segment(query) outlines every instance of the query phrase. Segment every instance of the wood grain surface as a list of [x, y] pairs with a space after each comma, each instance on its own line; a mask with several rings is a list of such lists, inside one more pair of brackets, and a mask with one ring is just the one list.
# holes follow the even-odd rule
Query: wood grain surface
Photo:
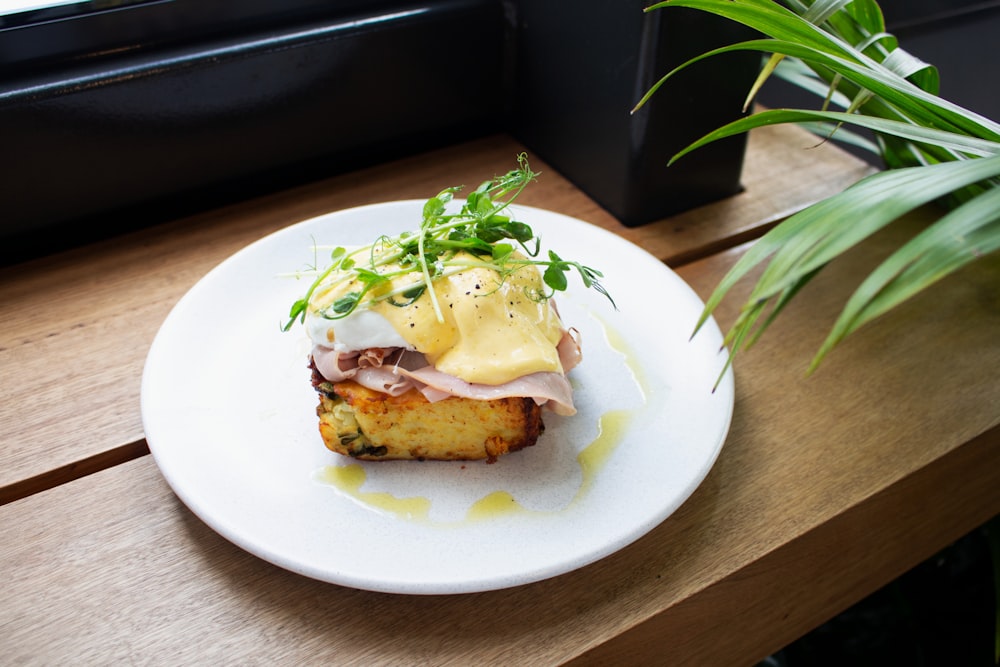
[[[758, 345], [736, 360], [736, 411], [729, 438], [711, 474], [679, 511], [639, 541], [588, 567], [543, 582], [501, 591], [457, 596], [405, 596], [369, 593], [316, 582], [261, 562], [216, 535], [174, 498], [148, 455], [0, 507], [0, 569], [7, 578], [0, 627], [5, 660], [17, 665], [66, 662], [181, 664], [196, 662], [242, 664], [317, 663], [372, 665], [647, 664], [750, 665], [1000, 511], [1000, 385], [994, 378], [1000, 363], [1000, 257], [993, 256], [958, 273], [861, 330], [809, 378], [803, 373], [843, 300], [877, 260], [926, 223], [926, 210], [890, 228], [830, 265], [798, 296]], [[678, 273], [704, 297], [743, 250], [739, 247], [683, 266]], [[723, 328], [733, 320], [746, 285], [716, 313]]]
[[[158, 328], [176, 301], [210, 269], [243, 246], [287, 225], [334, 210], [394, 199], [426, 198], [453, 184], [475, 184], [513, 167], [515, 156], [524, 148], [506, 136], [497, 136], [341, 176], [24, 264], [0, 269], [0, 410], [0, 504], [145, 453], [139, 407], [139, 384], [146, 354]], [[842, 189], [869, 171], [866, 165], [831, 146], [811, 147], [816, 141], [793, 127], [774, 127], [752, 134], [746, 162], [744, 194], [637, 229], [625, 228], [546, 164], [536, 160], [531, 165], [542, 174], [537, 184], [526, 190], [519, 202], [574, 216], [622, 234], [674, 266], [754, 237], [787, 214]]]

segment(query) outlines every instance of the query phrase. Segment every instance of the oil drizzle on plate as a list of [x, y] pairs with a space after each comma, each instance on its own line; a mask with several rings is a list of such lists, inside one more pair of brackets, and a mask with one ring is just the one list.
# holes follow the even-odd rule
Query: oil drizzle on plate
[[[422, 522], [430, 522], [431, 499], [424, 497], [400, 498], [386, 492], [365, 492], [362, 488], [367, 478], [366, 470], [360, 463], [325, 466], [316, 473], [315, 478], [318, 482], [332, 486], [345, 495], [365, 506], [401, 519]], [[583, 499], [589, 492], [597, 476], [622, 441], [638, 409], [619, 409], [605, 412], [598, 418], [598, 434], [576, 457], [583, 474], [581, 484], [575, 496], [568, 506], [554, 512], [565, 511]], [[513, 515], [534, 515], [553, 514], [553, 511], [535, 510], [524, 507], [508, 491], [496, 490], [484, 496], [472, 504], [461, 523], [470, 523], [492, 520]], [[625, 364], [631, 373], [641, 395], [641, 404], [645, 405], [648, 394], [648, 385], [635, 355], [620, 335], [595, 314], [590, 313], [600, 324], [609, 346], [624, 357]]]
[[429, 515], [431, 500], [425, 497], [400, 498], [386, 492], [367, 492], [360, 490], [367, 478], [365, 469], [357, 463], [344, 466], [325, 466], [316, 475], [317, 481], [334, 487], [364, 505], [382, 511], [403, 519], [414, 520], [426, 520]]
[[530, 511], [522, 506], [511, 494], [506, 491], [498, 490], [486, 495], [471, 506], [466, 515], [466, 521], [476, 521], [489, 519], [512, 514], [517, 514]]
[[588, 493], [598, 473], [604, 466], [622, 440], [634, 414], [635, 410], [615, 410], [604, 413], [599, 419], [598, 430], [598, 436], [577, 455], [577, 460], [583, 470], [583, 479], [581, 485], [573, 502], [577, 502]]

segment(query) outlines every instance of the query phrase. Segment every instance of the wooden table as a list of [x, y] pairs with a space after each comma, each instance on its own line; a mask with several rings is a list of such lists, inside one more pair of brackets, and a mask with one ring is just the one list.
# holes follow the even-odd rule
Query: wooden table
[[[844, 299], [874, 262], [927, 221], [928, 211], [915, 214], [832, 263], [792, 304], [760, 343], [736, 361], [736, 405], [730, 436], [710, 475], [681, 509], [639, 541], [590, 566], [546, 581], [505, 590], [454, 596], [407, 596], [366, 592], [318, 582], [277, 568], [237, 548], [208, 528], [175, 498], [147, 452], [139, 412], [139, 379], [149, 344], [170, 308], [208, 270], [242, 246], [274, 230], [327, 211], [383, 200], [426, 197], [448, 184], [478, 182], [506, 169], [521, 147], [507, 136], [497, 136], [316, 183], [3, 270], [0, 275], [0, 527], [4, 602], [0, 607], [0, 660], [6, 664], [214, 663], [267, 664], [752, 664], [845, 608], [1000, 511], [1000, 257], [992, 256], [937, 285], [854, 335], [810, 378], [803, 373]], [[566, 213], [619, 233], [664, 260], [704, 297], [755, 237], [793, 211], [843, 188], [869, 170], [862, 162], [787, 127], [753, 132], [744, 175], [744, 194], [637, 229], [626, 229], [552, 169], [533, 159], [544, 175], [520, 202]], [[715, 315], [725, 329], [750, 285], [744, 285]]]

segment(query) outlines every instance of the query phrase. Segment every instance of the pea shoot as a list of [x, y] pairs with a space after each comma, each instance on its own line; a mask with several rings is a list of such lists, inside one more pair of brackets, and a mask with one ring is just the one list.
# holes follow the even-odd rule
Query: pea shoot
[[[542, 258], [540, 240], [529, 225], [512, 219], [507, 209], [524, 188], [539, 175], [530, 169], [524, 153], [517, 157], [518, 168], [483, 183], [469, 194], [457, 213], [447, 210], [462, 187], [447, 188], [424, 204], [420, 229], [391, 237], [383, 235], [372, 244], [348, 251], [342, 247], [335, 248], [330, 255], [331, 264], [317, 275], [303, 297], [293, 303], [283, 330], [287, 331], [298, 321], [303, 322], [313, 293], [334, 274], [339, 274], [328, 286], [347, 283], [357, 286], [318, 312], [326, 319], [345, 318], [367, 302], [386, 301], [394, 306], [406, 307], [427, 293], [439, 323], [445, 320], [434, 289], [427, 289], [436, 280], [472, 268], [488, 268], [496, 272], [500, 285], [516, 271], [532, 266], [540, 267], [545, 289], [529, 297], [545, 301], [568, 287], [568, 274], [576, 271], [585, 287], [594, 289], [615, 303], [600, 281], [603, 275], [600, 271], [563, 258], [551, 250]], [[392, 287], [393, 281], [401, 276], [411, 276], [402, 286]]]

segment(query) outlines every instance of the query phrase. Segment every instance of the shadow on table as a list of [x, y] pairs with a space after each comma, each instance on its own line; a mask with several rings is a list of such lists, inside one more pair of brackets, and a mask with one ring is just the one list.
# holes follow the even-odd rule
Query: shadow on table
[[1000, 537], [1000, 518], [996, 518], [816, 629], [760, 663], [757, 667], [818, 667], [850, 665], [857, 667], [893, 665], [961, 665], [965, 667], [995, 667], [994, 650], [996, 619], [993, 563], [990, 552], [989, 536]]

